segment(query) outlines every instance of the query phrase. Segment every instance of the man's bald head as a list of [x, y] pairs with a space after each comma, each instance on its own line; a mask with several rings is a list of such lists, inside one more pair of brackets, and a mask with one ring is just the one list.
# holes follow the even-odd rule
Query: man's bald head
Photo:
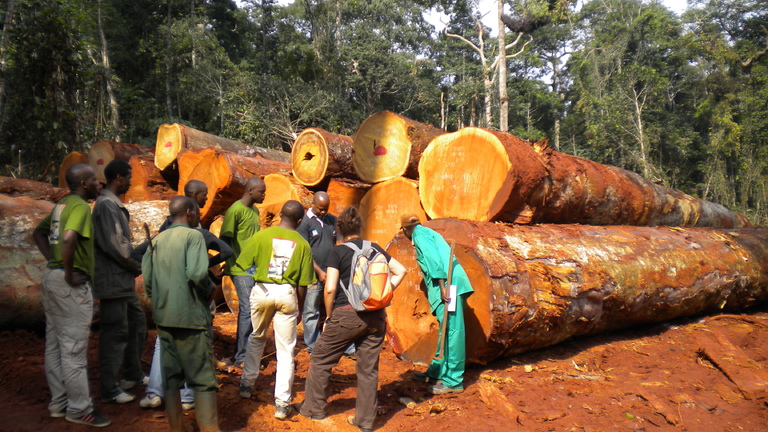
[[87, 180], [90, 175], [94, 174], [93, 168], [86, 164], [82, 163], [78, 163], [70, 166], [67, 171], [65, 177], [68, 186], [70, 190], [74, 190], [80, 187], [80, 182]]
[[326, 205], [326, 206], [330, 204], [330, 198], [328, 194], [323, 191], [319, 191], [314, 194], [313, 203], [316, 204], [322, 204]]
[[266, 187], [264, 180], [259, 177], [252, 177], [248, 179], [245, 185], [245, 190], [244, 195], [242, 199], [245, 204], [251, 205], [254, 203], [263, 203], [265, 197]]
[[190, 198], [194, 200], [200, 208], [204, 208], [208, 198], [208, 189], [207, 185], [203, 182], [198, 180], [191, 180], [187, 182], [184, 188], [184, 192], [185, 196]]
[[297, 226], [299, 222], [302, 218], [304, 214], [304, 209], [302, 205], [298, 201], [292, 200], [288, 200], [283, 206], [280, 213], [281, 219], [281, 226], [284, 222], [288, 222], [294, 226]]
[[171, 199], [169, 206], [169, 212], [174, 220], [178, 217], [185, 214], [189, 211], [195, 211], [197, 207], [196, 203], [191, 198], [184, 196], [176, 196]]
[[330, 204], [330, 198], [326, 192], [322, 191], [319, 191], [314, 194], [313, 200], [312, 211], [317, 217], [317, 218], [322, 220], [328, 212]]

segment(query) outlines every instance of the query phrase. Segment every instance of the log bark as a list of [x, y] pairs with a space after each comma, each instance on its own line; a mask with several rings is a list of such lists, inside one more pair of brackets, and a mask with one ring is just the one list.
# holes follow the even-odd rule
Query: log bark
[[129, 161], [132, 156], [141, 155], [153, 155], [153, 149], [150, 147], [133, 144], [108, 141], [102, 140], [92, 145], [88, 152], [88, 164], [94, 169], [98, 181], [102, 183], [106, 184], [106, 179], [104, 175], [104, 169], [108, 163], [115, 159], [120, 159]]
[[58, 185], [62, 188], [68, 188], [66, 180], [66, 173], [70, 166], [80, 163], [88, 163], [88, 159], [87, 154], [78, 151], [74, 151], [67, 154], [60, 165], [59, 172], [59, 181]]
[[426, 215], [421, 206], [419, 199], [417, 182], [401, 177], [396, 177], [371, 187], [361, 201], [359, 210], [364, 223], [362, 237], [377, 243], [383, 247], [390, 241], [400, 228], [400, 219], [402, 215], [409, 213], [418, 214], [422, 221], [426, 220]]
[[142, 155], [140, 156], [132, 156], [129, 162], [132, 169], [132, 176], [131, 185], [125, 196], [127, 202], [139, 201], [168, 200], [172, 199], [177, 193], [154, 164], [154, 157]]
[[[217, 215], [224, 213], [232, 203], [243, 196], [245, 184], [249, 178], [256, 176], [263, 177], [273, 173], [286, 174], [290, 172], [290, 164], [262, 158], [243, 156], [235, 153], [211, 149], [202, 151], [202, 158], [189, 175], [188, 180], [201, 180], [208, 186], [209, 192], [208, 200], [205, 207], [201, 209], [201, 218], [204, 226], [209, 225]], [[184, 185], [180, 180], [179, 189], [183, 191]]]
[[353, 142], [351, 137], [332, 133], [319, 128], [308, 128], [301, 132], [293, 144], [291, 155], [292, 172], [296, 179], [302, 184], [309, 187], [319, 185], [326, 177], [338, 177], [355, 178], [356, 174], [352, 162]]
[[699, 199], [649, 181], [632, 172], [551, 150], [546, 141], [530, 143], [508, 134], [477, 128], [465, 128], [457, 132], [437, 137], [423, 154], [420, 163], [420, 194], [425, 211], [433, 218], [454, 217], [482, 221], [501, 221], [515, 223], [577, 223], [597, 225], [696, 226], [722, 227], [726, 228], [751, 226], [746, 216], [728, 209], [722, 205]]
[[286, 163], [290, 163], [290, 154], [279, 150], [261, 148], [209, 134], [181, 124], [162, 124], [158, 130], [155, 150], [155, 164], [161, 170], [165, 169], [177, 160], [178, 156], [182, 149], [199, 150], [207, 148], [212, 148], [231, 152], [246, 156], [255, 156]]
[[[467, 330], [467, 357], [470, 362], [485, 363], [498, 358], [550, 346], [572, 337], [684, 317], [746, 308], [768, 299], [768, 228], [716, 229], [614, 226], [552, 225], [524, 226], [439, 218], [424, 224], [439, 232], [450, 242], [455, 242], [456, 257], [465, 269], [475, 291], [468, 299], [465, 315]], [[421, 275], [411, 243], [400, 234], [389, 244], [388, 252], [407, 267], [409, 272], [388, 309], [389, 336], [395, 350], [405, 359], [415, 362], [429, 362], [436, 349], [437, 325], [421, 287]]]
[[367, 118], [359, 127], [354, 137], [353, 164], [358, 177], [362, 180], [369, 183], [377, 183], [400, 176], [416, 179], [419, 174], [418, 169], [419, 159], [431, 140], [446, 132], [432, 126], [420, 123], [389, 111], [382, 111]]
[[49, 183], [31, 180], [0, 176], [0, 193], [12, 197], [25, 197], [37, 200], [45, 200], [54, 203], [68, 194], [70, 189], [55, 187]]
[[350, 206], [359, 206], [364, 196], [371, 187], [368, 183], [347, 179], [337, 179], [335, 178], [330, 180], [327, 189], [327, 193], [330, 199], [329, 213], [337, 216], [345, 209]]

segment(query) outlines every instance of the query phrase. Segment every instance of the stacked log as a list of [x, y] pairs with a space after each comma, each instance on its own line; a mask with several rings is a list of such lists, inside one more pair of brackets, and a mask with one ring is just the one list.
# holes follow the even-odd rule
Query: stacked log
[[126, 201], [130, 202], [135, 201], [169, 200], [178, 193], [163, 176], [161, 172], [154, 164], [154, 157], [147, 155], [132, 156], [129, 162], [132, 169], [132, 177], [131, 186], [125, 196]]
[[422, 153], [430, 141], [446, 131], [407, 118], [389, 111], [382, 111], [367, 118], [359, 127], [354, 137], [354, 145], [353, 164], [355, 171], [360, 179], [369, 183], [377, 183], [401, 176], [416, 179], [418, 175], [418, 164]]
[[66, 180], [66, 173], [70, 166], [80, 163], [88, 164], [88, 158], [87, 154], [78, 151], [74, 151], [66, 155], [59, 167], [58, 185], [62, 188], [67, 188], [68, 186]]
[[327, 193], [330, 199], [329, 214], [338, 215], [345, 209], [350, 206], [359, 206], [363, 198], [372, 186], [369, 184], [354, 180], [339, 178], [332, 178], [329, 182], [327, 189]]
[[10, 197], [25, 197], [37, 200], [45, 200], [54, 203], [69, 193], [69, 189], [65, 187], [64, 188], [56, 187], [48, 183], [31, 180], [0, 176], [0, 193]]
[[600, 225], [614, 225], [739, 227], [751, 225], [746, 217], [719, 204], [709, 202], [651, 182], [631, 172], [551, 150], [546, 142], [528, 143], [510, 134], [475, 128], [465, 128], [457, 132], [435, 138], [422, 156], [419, 167], [421, 200], [425, 210], [432, 218], [454, 217], [482, 221], [501, 221], [515, 223], [576, 223]]
[[[209, 188], [209, 198], [205, 206], [201, 210], [201, 219], [204, 226], [209, 225], [217, 215], [224, 213], [235, 200], [242, 198], [247, 180], [255, 176], [262, 177], [274, 173], [287, 174], [290, 170], [289, 164], [259, 157], [249, 157], [230, 152], [212, 149], [201, 150], [201, 159], [190, 173], [186, 181], [197, 180], [203, 181]], [[178, 190], [183, 191], [184, 185], [180, 181]]]
[[89, 165], [94, 169], [98, 181], [102, 183], [106, 184], [106, 179], [104, 175], [104, 169], [108, 163], [115, 159], [121, 159], [129, 162], [131, 157], [139, 155], [148, 156], [153, 156], [153, 148], [134, 144], [124, 143], [102, 140], [92, 145], [88, 152], [87, 160]]
[[[768, 228], [714, 229], [618, 226], [549, 225], [526, 226], [446, 219], [425, 223], [455, 245], [456, 257], [466, 271], [474, 289], [465, 312], [467, 331], [467, 359], [482, 364], [498, 358], [552, 345], [571, 337], [696, 315], [746, 308], [768, 299]], [[408, 361], [428, 363], [436, 350], [437, 326], [421, 287], [420, 273], [411, 241], [399, 234], [386, 250], [408, 268], [408, 275], [398, 289], [388, 310], [389, 336], [395, 352]]]
[[355, 178], [356, 176], [352, 162], [353, 142], [351, 137], [332, 133], [319, 128], [308, 128], [303, 131], [294, 142], [291, 153], [291, 163], [293, 176], [302, 184], [309, 187], [317, 185], [327, 178], [343, 177], [348, 178]]
[[362, 237], [377, 243], [382, 246], [386, 245], [399, 230], [400, 217], [404, 214], [413, 213], [425, 220], [425, 215], [420, 203], [417, 182], [403, 177], [397, 177], [372, 186], [363, 198], [360, 204], [360, 213], [364, 223]]
[[155, 163], [159, 170], [164, 170], [176, 161], [179, 154], [183, 149], [196, 150], [211, 148], [236, 153], [242, 156], [265, 158], [290, 164], [290, 154], [277, 150], [261, 148], [209, 134], [181, 124], [162, 124], [158, 130], [155, 151]]

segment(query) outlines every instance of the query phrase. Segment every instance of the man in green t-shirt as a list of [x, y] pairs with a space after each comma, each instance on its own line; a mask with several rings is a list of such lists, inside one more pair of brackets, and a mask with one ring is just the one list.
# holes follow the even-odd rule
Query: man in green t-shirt
[[241, 253], [236, 263], [242, 268], [256, 268], [251, 282], [255, 281], [250, 300], [253, 333], [249, 336], [239, 395], [246, 399], [250, 399], [253, 385], [259, 373], [261, 359], [266, 341], [266, 333], [271, 323], [274, 327], [277, 363], [275, 382], [276, 419], [284, 420], [290, 412], [291, 391], [294, 375], [294, 366], [293, 352], [297, 337], [297, 321], [299, 317], [299, 304], [303, 304], [306, 287], [316, 282], [310, 245], [296, 230], [304, 214], [304, 209], [298, 201], [290, 200], [283, 205], [280, 215], [281, 220], [278, 226], [271, 227], [257, 233]]
[[96, 198], [99, 194], [99, 187], [94, 170], [86, 164], [74, 164], [67, 170], [66, 180], [71, 193], [58, 202], [51, 213], [40, 222], [32, 234], [40, 253], [49, 261], [43, 275], [42, 288], [43, 306], [46, 319], [45, 372], [51, 395], [51, 401], [48, 406], [51, 418], [64, 418], [69, 422], [98, 427], [108, 426], [112, 422], [94, 410], [89, 390], [87, 363], [87, 350], [90, 326], [93, 314], [93, 300], [90, 282], [94, 275], [94, 233], [90, 208], [86, 200]]
[[240, 366], [244, 363], [247, 340], [253, 330], [250, 317], [251, 309], [249, 301], [253, 280], [248, 273], [249, 268], [241, 268], [236, 261], [241, 252], [246, 246], [252, 237], [259, 231], [260, 225], [259, 210], [253, 205], [264, 201], [266, 186], [263, 180], [258, 177], [252, 177], [246, 182], [244, 194], [241, 199], [232, 204], [225, 214], [219, 237], [233, 248], [235, 254], [226, 261], [224, 272], [231, 277], [236, 289], [239, 305], [234, 361], [236, 365]]

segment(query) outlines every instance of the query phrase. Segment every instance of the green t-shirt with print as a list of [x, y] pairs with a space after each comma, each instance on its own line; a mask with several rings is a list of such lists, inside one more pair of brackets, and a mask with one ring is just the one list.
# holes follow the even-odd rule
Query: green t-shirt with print
[[51, 256], [47, 267], [54, 269], [63, 269], [62, 241], [64, 232], [70, 230], [76, 231], [79, 235], [74, 256], [73, 269], [86, 274], [91, 281], [93, 280], [95, 260], [94, 251], [94, 234], [90, 207], [87, 202], [77, 195], [71, 194], [61, 199], [56, 205], [51, 213], [38, 224], [37, 228], [48, 233]]
[[252, 269], [253, 277], [256, 282], [271, 283], [284, 283], [303, 286], [309, 285], [316, 282], [310, 245], [297, 231], [275, 226], [261, 231], [254, 235], [236, 261], [239, 266], [247, 270]]
[[232, 204], [225, 214], [224, 220], [220, 232], [220, 237], [228, 237], [232, 239], [231, 245], [234, 253], [225, 263], [225, 274], [232, 276], [245, 276], [249, 274], [246, 271], [236, 265], [236, 259], [251, 239], [260, 229], [260, 219], [259, 210], [254, 206], [248, 207], [238, 200]]

